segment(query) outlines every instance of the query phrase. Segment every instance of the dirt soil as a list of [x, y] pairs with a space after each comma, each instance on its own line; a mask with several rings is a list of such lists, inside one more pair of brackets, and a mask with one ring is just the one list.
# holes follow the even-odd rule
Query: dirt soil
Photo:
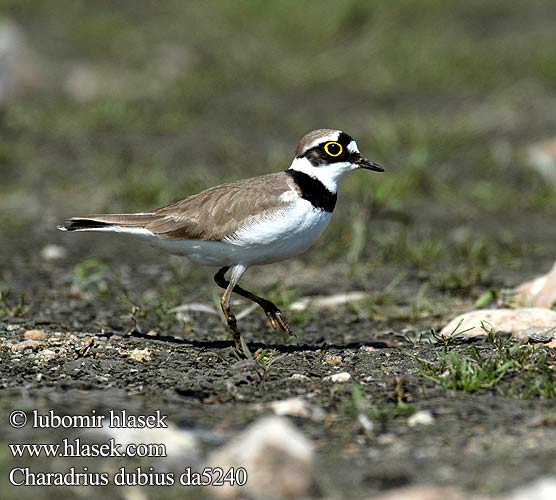
[[[130, 240], [79, 235], [64, 261], [46, 262], [28, 247], [9, 257], [15, 285], [23, 283], [30, 309], [3, 319], [0, 327], [1, 417], [4, 423], [14, 409], [71, 415], [107, 414], [108, 410], [126, 410], [135, 416], [159, 411], [181, 429], [189, 430], [198, 438], [201, 448], [194, 464], [263, 415], [273, 412], [265, 403], [301, 396], [320, 411], [290, 418], [316, 444], [315, 496], [338, 498], [362, 498], [400, 485], [419, 484], [457, 485], [470, 492], [501, 493], [544, 474], [556, 474], [555, 401], [507, 396], [499, 387], [470, 393], [444, 389], [423, 376], [415, 356], [433, 360], [435, 347], [429, 334], [407, 327], [408, 322], [365, 318], [347, 306], [321, 310], [307, 318], [292, 316], [297, 336], [289, 338], [271, 331], [258, 311], [240, 320], [251, 352], [255, 355], [267, 350], [262, 365], [238, 363], [225, 328], [217, 316], [195, 312], [186, 325], [172, 318], [163, 324], [145, 317], [134, 322], [111, 291], [89, 301], [76, 289], [74, 265], [96, 241], [96, 253], [117, 255], [106, 279], [110, 291], [120, 281], [132, 290], [148, 291], [149, 287], [168, 286], [176, 277], [164, 276], [173, 260], [147, 247], [129, 248]], [[112, 462], [108, 459], [13, 458], [4, 449], [3, 470], [25, 466], [38, 471], [63, 471], [76, 465], [111, 471], [127, 462]], [[2, 425], [2, 440], [11, 443], [55, 443], [78, 433], [67, 429], [16, 429]], [[3, 474], [3, 498], [75, 498], [72, 488], [12, 488]], [[211, 273], [202, 271], [183, 283], [183, 297], [210, 302]], [[150, 498], [205, 498], [207, 490], [178, 487], [168, 488], [143, 488]], [[299, 286], [310, 294], [314, 272], [302, 272], [303, 264], [277, 264], [279, 273], [299, 272]], [[349, 278], [338, 279], [345, 270], [339, 265], [331, 265], [329, 276], [321, 276], [321, 291], [349, 285]], [[27, 349], [16, 349], [26, 331], [36, 329], [46, 333]], [[418, 412], [428, 412], [434, 421], [410, 426], [410, 417]], [[325, 380], [325, 376], [347, 371], [352, 379], [341, 384]], [[105, 496], [121, 498], [130, 492], [107, 485], [103, 490]], [[95, 488], [80, 488], [80, 496], [98, 498]], [[493, 348], [480, 339], [473, 344], [487, 355]], [[439, 326], [444, 321], [442, 315], [426, 319], [426, 323]], [[373, 428], [364, 428], [358, 414], [367, 414]], [[456, 353], [470, 346], [461, 340], [452, 346]], [[153, 458], [145, 466], [165, 467], [161, 459]], [[406, 294], [413, 294], [411, 280], [403, 286]], [[251, 274], [264, 276], [264, 267]], [[274, 357], [265, 372], [264, 361]], [[58, 243], [68, 236], [54, 236]], [[5, 301], [15, 306], [13, 298]]]

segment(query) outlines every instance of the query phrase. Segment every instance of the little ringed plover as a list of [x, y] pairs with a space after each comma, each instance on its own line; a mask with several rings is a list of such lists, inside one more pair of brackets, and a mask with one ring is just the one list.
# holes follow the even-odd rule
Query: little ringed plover
[[[291, 334], [286, 318], [274, 303], [238, 286], [238, 282], [248, 267], [276, 262], [298, 255], [308, 249], [320, 235], [330, 222], [336, 202], [339, 183], [346, 173], [359, 168], [382, 172], [382, 167], [362, 156], [355, 141], [346, 133], [338, 130], [320, 129], [306, 134], [298, 144], [293, 161], [286, 171], [257, 177], [217, 186], [161, 208], [139, 213], [90, 215], [70, 218], [59, 229], [65, 231], [99, 231], [131, 234], [174, 254], [186, 256], [197, 264], [220, 267], [214, 277], [216, 284], [225, 290], [221, 299], [221, 306], [237, 348], [241, 352], [241, 338], [234, 314], [229, 307], [232, 291], [254, 302], [264, 310], [272, 327]], [[231, 269], [229, 280], [224, 276]]]

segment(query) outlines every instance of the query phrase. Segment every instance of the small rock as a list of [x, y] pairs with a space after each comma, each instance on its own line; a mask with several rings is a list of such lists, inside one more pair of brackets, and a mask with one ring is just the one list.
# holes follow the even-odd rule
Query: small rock
[[518, 304], [537, 307], [550, 308], [556, 303], [556, 262], [551, 270], [546, 274], [533, 279], [522, 284], [515, 288], [515, 299]]
[[546, 478], [541, 478], [510, 493], [506, 498], [508, 500], [554, 500], [556, 497], [556, 477], [544, 477]]
[[372, 352], [376, 351], [376, 348], [372, 346], [367, 346], [365, 345], [360, 347], [360, 350], [366, 352]]
[[[102, 83], [103, 79], [96, 68], [83, 64], [77, 64], [68, 70], [63, 86], [68, 95], [79, 102], [88, 102], [98, 97], [103, 92]], [[106, 77], [104, 80], [109, 81]]]
[[393, 489], [381, 495], [373, 497], [369, 500], [482, 500], [486, 500], [486, 497], [465, 494], [460, 488], [452, 487], [429, 485], [419, 485]]
[[38, 330], [34, 329], [36, 330], [29, 330], [24, 333], [24, 339], [27, 339], [39, 341], [47, 339], [48, 336], [47, 333], [42, 330]]
[[303, 374], [295, 373], [288, 377], [292, 380], [303, 381], [307, 381], [311, 378]]
[[556, 138], [552, 138], [546, 140], [540, 141], [531, 145], [528, 149], [526, 154], [527, 160], [527, 164], [534, 169], [547, 181], [556, 186]]
[[373, 432], [374, 428], [374, 424], [365, 414], [361, 413], [359, 413], [357, 417], [358, 421], [365, 433], [369, 434], [369, 433]]
[[344, 383], [350, 380], [351, 379], [351, 375], [347, 372], [341, 372], [339, 373], [327, 376], [323, 378], [323, 381], [329, 381], [335, 383]]
[[413, 427], [421, 425], [432, 425], [435, 419], [430, 411], [423, 410], [425, 411], [419, 411], [410, 416], [407, 421], [409, 427]]
[[[193, 319], [193, 313], [202, 313], [214, 315], [220, 317], [220, 312], [214, 307], [206, 304], [193, 302], [193, 303], [184, 304], [176, 307], [170, 310], [171, 313], [175, 313], [177, 320], [181, 322], [186, 324], [190, 323]], [[236, 319], [239, 319], [238, 315], [236, 313]], [[256, 306], [258, 304], [253, 304]]]
[[14, 351], [24, 351], [25, 349], [29, 349], [36, 350], [40, 348], [43, 344], [43, 343], [35, 340], [29, 339], [28, 339], [15, 344], [11, 346], [11, 350]]
[[124, 446], [131, 444], [163, 444], [166, 455], [163, 459], [166, 462], [177, 464], [181, 467], [191, 466], [198, 462], [200, 455], [200, 446], [198, 440], [192, 431], [181, 429], [171, 422], [166, 422], [167, 427], [141, 428], [124, 427], [122, 428], [110, 427], [106, 425], [99, 429], [92, 430], [91, 432], [100, 432], [114, 438]]
[[263, 418], [251, 425], [228, 443], [211, 454], [207, 461], [207, 466], [217, 466], [223, 469], [244, 467], [248, 474], [248, 480], [245, 486], [220, 486], [211, 488], [211, 494], [221, 498], [229, 498], [248, 497], [258, 499], [280, 499], [309, 497], [312, 493], [314, 481], [313, 476], [314, 452], [312, 444], [287, 418], [273, 416]]
[[488, 330], [492, 328], [498, 332], [512, 333], [517, 338], [528, 338], [533, 328], [538, 336], [542, 334], [541, 329], [545, 330], [545, 336], [556, 337], [556, 312], [542, 308], [519, 308], [517, 309], [484, 309], [472, 311], [458, 316], [452, 320], [441, 330], [440, 334], [448, 336], [456, 332], [460, 332], [467, 337], [486, 335]]
[[43, 349], [37, 353], [37, 358], [38, 358], [43, 361], [47, 361], [52, 359], [56, 357], [58, 354], [54, 351], [50, 349]]
[[322, 421], [325, 417], [325, 413], [322, 408], [312, 405], [302, 398], [295, 397], [283, 400], [271, 402], [268, 405], [277, 416], [291, 416], [309, 418], [314, 421]]
[[13, 21], [4, 19], [0, 19], [0, 109], [5, 108], [14, 102], [16, 98], [27, 93], [36, 86], [38, 74], [35, 56], [29, 48], [25, 35], [21, 28]]
[[343, 293], [325, 296], [314, 296], [304, 297], [290, 304], [289, 309], [293, 311], [305, 311], [308, 307], [323, 308], [332, 308], [341, 305], [363, 300], [368, 298], [369, 294], [365, 292], [353, 291], [354, 292]]
[[459, 245], [464, 244], [472, 240], [474, 237], [473, 231], [471, 227], [467, 225], [461, 225], [456, 227], [449, 231], [448, 235], [448, 239], [452, 242]]
[[341, 356], [331, 355], [327, 355], [325, 358], [325, 363], [331, 366], [338, 366], [342, 364], [343, 360]]
[[140, 349], [136, 348], [129, 353], [129, 357], [134, 360], [140, 362], [148, 361], [151, 360], [151, 352], [148, 348], [142, 349]]
[[59, 245], [49, 244], [42, 248], [40, 254], [41, 258], [46, 261], [55, 261], [64, 260], [67, 256], [67, 252], [65, 248]]

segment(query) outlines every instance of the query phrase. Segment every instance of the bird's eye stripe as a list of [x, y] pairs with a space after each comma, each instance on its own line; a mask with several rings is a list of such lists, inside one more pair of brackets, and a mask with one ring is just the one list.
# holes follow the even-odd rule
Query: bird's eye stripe
[[337, 142], [332, 141], [325, 144], [324, 148], [326, 152], [329, 156], [336, 157], [340, 156], [342, 154], [343, 150], [343, 149], [342, 145]]

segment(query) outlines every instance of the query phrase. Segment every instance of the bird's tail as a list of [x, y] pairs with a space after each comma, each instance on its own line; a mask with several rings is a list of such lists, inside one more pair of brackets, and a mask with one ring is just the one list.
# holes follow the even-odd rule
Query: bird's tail
[[147, 224], [153, 220], [153, 214], [149, 213], [140, 213], [136, 214], [103, 214], [73, 217], [67, 220], [62, 225], [58, 225], [58, 229], [64, 231], [105, 231], [128, 232], [136, 232], [144, 229]]

